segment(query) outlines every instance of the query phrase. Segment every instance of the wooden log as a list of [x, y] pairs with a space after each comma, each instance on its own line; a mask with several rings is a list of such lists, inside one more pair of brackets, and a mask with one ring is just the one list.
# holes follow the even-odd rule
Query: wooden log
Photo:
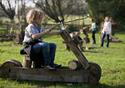
[[15, 60], [8, 60], [4, 62], [0, 67], [0, 77], [8, 77], [10, 72], [10, 69], [14, 67], [22, 67], [22, 65], [19, 61]]
[[94, 63], [91, 63], [90, 61], [89, 65], [89, 69], [88, 67], [89, 73], [89, 83], [91, 84], [95, 84], [100, 80], [101, 74], [101, 68], [98, 64]]
[[39, 69], [35, 69], [31, 68], [32, 69], [22, 68], [12, 68], [10, 73], [9, 74], [9, 78], [19, 80], [29, 80], [40, 81], [55, 82], [66, 82], [81, 83], [86, 83], [88, 82], [88, 78], [89, 76], [88, 71], [81, 69], [76, 71], [70, 70], [67, 68], [62, 68], [55, 70], [51, 70], [44, 68]]
[[63, 82], [80, 83], [84, 83], [95, 84], [99, 83], [99, 82], [101, 75], [101, 69], [98, 65], [94, 63], [90, 63], [90, 67], [87, 69], [86, 70], [81, 68], [82, 69], [75, 70], [71, 70], [67, 67], [63, 67], [59, 69], [54, 70], [50, 70], [46, 68], [35, 69], [33, 68], [24, 68], [20, 67], [20, 64], [18, 63], [16, 63], [12, 61], [10, 62], [11, 61], [7, 62], [6, 62], [0, 66], [0, 77], [4, 77], [16, 80], [30, 80], [39, 81], [56, 82]]
[[62, 30], [61, 33], [60, 33], [65, 42], [70, 42], [68, 43], [67, 43], [71, 50], [77, 58], [80, 63], [82, 64], [84, 69], [87, 69], [89, 66], [88, 61], [84, 55], [80, 50], [77, 45], [73, 42], [69, 34], [66, 30]]
[[73, 61], [69, 61], [68, 65], [69, 69], [74, 70], [76, 70], [82, 68], [82, 65], [80, 64], [81, 63], [76, 60], [71, 60]]
[[19, 61], [12, 59], [13, 60], [8, 60], [4, 62], [1, 66], [2, 67], [11, 67], [9, 68], [16, 67], [22, 67], [22, 65]]

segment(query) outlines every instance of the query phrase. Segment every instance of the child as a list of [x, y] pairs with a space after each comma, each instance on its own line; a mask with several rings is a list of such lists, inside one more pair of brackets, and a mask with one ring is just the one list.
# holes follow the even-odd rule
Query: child
[[[47, 67], [49, 69], [54, 69], [60, 65], [58, 65], [54, 64], [54, 61], [56, 49], [56, 44], [54, 43], [49, 43], [45, 42], [42, 40], [40, 39], [43, 38], [44, 35], [48, 34], [51, 30], [52, 28], [44, 30], [40, 27], [40, 24], [44, 16], [43, 12], [39, 11], [41, 10], [35, 9], [31, 9], [33, 10], [30, 10], [27, 14], [26, 18], [28, 25], [25, 30], [25, 34], [23, 42], [26, 45], [30, 45], [31, 47], [30, 55], [30, 59], [32, 60], [36, 59], [35, 60], [37, 59], [33, 58], [34, 56], [43, 55], [39, 58], [40, 60], [40, 61], [44, 61], [43, 65]], [[43, 60], [42, 59], [43, 57]]]
[[92, 22], [90, 30], [91, 30], [92, 34], [92, 44], [96, 44], [96, 40], [95, 36], [96, 32], [97, 28], [96, 30], [97, 26], [96, 28], [96, 24], [93, 18], [92, 21]]
[[88, 34], [88, 27], [84, 27], [86, 28], [83, 28], [83, 33], [85, 36], [83, 39], [84, 44], [85, 42], [85, 49], [88, 50], [89, 48], [88, 49], [88, 44], [90, 41]]
[[84, 51], [83, 50], [82, 46], [83, 42], [82, 38], [80, 36], [80, 32], [74, 32], [71, 34], [70, 35], [73, 41], [78, 47], [80, 50], [80, 51]]

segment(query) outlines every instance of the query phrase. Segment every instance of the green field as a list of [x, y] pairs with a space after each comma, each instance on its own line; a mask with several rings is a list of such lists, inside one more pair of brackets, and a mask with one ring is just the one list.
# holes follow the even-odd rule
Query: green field
[[[89, 61], [94, 62], [100, 65], [102, 69], [102, 75], [100, 80], [100, 84], [98, 85], [77, 84], [59, 83], [37, 82], [39, 81], [17, 81], [13, 80], [5, 79], [0, 78], [0, 88], [125, 88], [125, 35], [124, 33], [122, 34], [116, 34], [115, 36], [122, 40], [124, 42], [118, 43], [110, 43], [110, 47], [108, 48], [105, 46], [101, 48], [99, 46], [99, 34], [96, 35], [97, 43], [94, 49], [91, 49], [85, 52], [83, 52], [86, 57]], [[19, 55], [19, 51], [22, 46], [20, 45], [18, 45], [12, 42], [0, 42], [0, 64], [9, 59], [15, 59], [20, 61], [21, 63], [23, 60], [24, 56]], [[62, 65], [67, 66], [68, 62], [69, 61], [76, 58], [70, 50], [70, 52], [66, 50], [65, 49], [64, 45], [62, 42], [62, 38], [59, 36], [52, 36], [50, 37], [46, 37], [45, 40], [49, 42], [55, 42], [57, 45], [56, 59], [55, 62]], [[81, 36], [83, 36], [82, 34]], [[91, 46], [90, 44], [89, 46]]]

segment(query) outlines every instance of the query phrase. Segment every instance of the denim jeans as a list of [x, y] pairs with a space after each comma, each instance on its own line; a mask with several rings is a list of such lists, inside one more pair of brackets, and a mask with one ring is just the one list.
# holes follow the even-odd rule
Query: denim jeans
[[55, 54], [56, 50], [56, 44], [53, 43], [41, 42], [39, 43], [38, 43], [34, 45], [33, 45], [32, 49], [35, 54], [38, 55], [42, 54], [42, 57], [38, 59], [43, 59], [44, 63], [45, 66], [49, 65], [53, 65], [54, 63]]
[[101, 43], [101, 47], [103, 47], [105, 36], [107, 37], [107, 42], [106, 47], [109, 47], [109, 34], [103, 33], [102, 32]]

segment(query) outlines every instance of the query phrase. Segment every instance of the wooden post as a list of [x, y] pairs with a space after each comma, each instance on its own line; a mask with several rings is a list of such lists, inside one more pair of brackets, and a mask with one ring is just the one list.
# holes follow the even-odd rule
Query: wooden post
[[82, 66], [79, 61], [75, 60], [71, 60], [73, 61], [69, 61], [68, 66], [71, 70], [76, 70], [82, 68]]
[[88, 61], [84, 55], [83, 54], [78, 47], [72, 40], [69, 34], [66, 30], [61, 30], [61, 33], [60, 33], [65, 42], [69, 42], [67, 43], [73, 53], [74, 53], [78, 60], [82, 65], [84, 69], [87, 69], [89, 66]]
[[30, 68], [31, 68], [32, 62], [30, 59], [30, 56], [29, 58], [26, 54], [25, 57], [23, 61], [23, 67]]

